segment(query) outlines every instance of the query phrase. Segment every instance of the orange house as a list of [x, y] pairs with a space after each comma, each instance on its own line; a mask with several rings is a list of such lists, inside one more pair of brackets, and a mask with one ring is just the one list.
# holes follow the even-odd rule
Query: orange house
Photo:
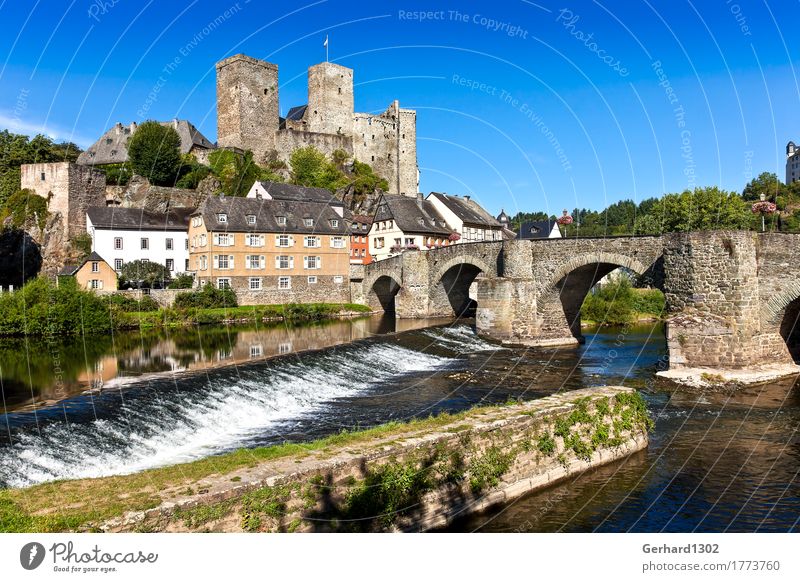
[[350, 264], [370, 264], [373, 260], [369, 252], [369, 234], [373, 220], [371, 216], [361, 215], [352, 215], [350, 242]]
[[93, 290], [104, 290], [117, 291], [117, 272], [99, 255], [94, 251], [79, 265], [67, 265], [59, 272], [58, 277], [75, 277], [78, 287]]

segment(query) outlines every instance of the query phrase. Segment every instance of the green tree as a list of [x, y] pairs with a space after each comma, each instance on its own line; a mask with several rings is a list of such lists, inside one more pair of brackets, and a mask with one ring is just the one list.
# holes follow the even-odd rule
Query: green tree
[[665, 232], [682, 232], [696, 230], [747, 229], [752, 226], [752, 216], [749, 206], [737, 193], [724, 191], [716, 187], [705, 187], [679, 193], [668, 194], [654, 203], [648, 214], [637, 219], [635, 230], [637, 234], [659, 234]]
[[757, 177], [753, 179], [747, 184], [742, 192], [742, 198], [747, 201], [753, 201], [760, 200], [760, 196], [763, 194], [766, 200], [776, 202], [780, 196], [785, 196], [787, 192], [787, 186], [782, 183], [778, 178], [776, 174], [768, 172], [763, 172]]
[[227, 195], [240, 197], [245, 196], [256, 180], [279, 180], [278, 176], [258, 166], [253, 160], [253, 155], [250, 150], [242, 154], [229, 150], [218, 149], [208, 156], [211, 167], [211, 171], [219, 178], [223, 192]]
[[147, 121], [138, 126], [128, 143], [128, 152], [129, 162], [134, 172], [149, 179], [152, 183], [160, 185], [170, 185], [174, 183], [181, 164], [180, 145], [180, 138], [175, 129], [170, 126], [166, 126], [154, 121]]
[[33, 191], [29, 189], [20, 189], [10, 196], [0, 208], [0, 223], [3, 223], [6, 219], [10, 217], [11, 227], [24, 229], [36, 225], [40, 230], [44, 230], [48, 216], [48, 200], [38, 195]]
[[155, 262], [139, 259], [124, 264], [120, 272], [120, 286], [130, 286], [148, 288], [156, 287], [165, 288], [170, 280], [171, 276], [169, 271], [165, 266]]
[[329, 163], [324, 153], [321, 152], [312, 146], [300, 148], [293, 151], [290, 157], [291, 181], [293, 184], [310, 187], [317, 187], [323, 180], [323, 176], [328, 169]]

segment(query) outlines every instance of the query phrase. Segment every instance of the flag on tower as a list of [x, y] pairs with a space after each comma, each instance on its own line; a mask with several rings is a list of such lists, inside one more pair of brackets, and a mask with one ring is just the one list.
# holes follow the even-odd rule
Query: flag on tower
[[328, 56], [328, 36], [326, 33], [326, 37], [324, 42], [324, 46], [326, 50], [326, 61], [327, 63], [329, 59]]

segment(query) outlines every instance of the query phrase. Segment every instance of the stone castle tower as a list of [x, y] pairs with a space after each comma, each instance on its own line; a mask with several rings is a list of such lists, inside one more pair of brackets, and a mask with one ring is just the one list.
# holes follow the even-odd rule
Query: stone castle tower
[[294, 149], [311, 145], [328, 155], [340, 148], [360, 161], [370, 164], [378, 174], [387, 179], [390, 193], [416, 196], [419, 184], [416, 148], [416, 111], [400, 108], [397, 99], [382, 114], [354, 113], [353, 70], [334, 63], [321, 63], [308, 68], [308, 104], [291, 108], [285, 118], [279, 116], [278, 66], [239, 53], [217, 63], [217, 100], [218, 146], [253, 150], [256, 161], [262, 162], [274, 155], [287, 163]]

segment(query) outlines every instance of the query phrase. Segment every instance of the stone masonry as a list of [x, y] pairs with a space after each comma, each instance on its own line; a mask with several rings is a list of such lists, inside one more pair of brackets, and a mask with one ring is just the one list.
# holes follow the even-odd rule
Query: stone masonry
[[290, 109], [285, 118], [279, 116], [278, 66], [239, 53], [217, 63], [218, 146], [252, 150], [257, 162], [263, 163], [274, 156], [287, 163], [295, 148], [313, 146], [328, 155], [339, 148], [360, 161], [368, 163], [389, 182], [389, 193], [416, 196], [418, 189], [418, 173], [416, 143], [416, 111], [401, 108], [396, 100], [381, 114], [354, 113], [353, 70], [334, 63], [321, 63], [308, 68], [308, 104]]

